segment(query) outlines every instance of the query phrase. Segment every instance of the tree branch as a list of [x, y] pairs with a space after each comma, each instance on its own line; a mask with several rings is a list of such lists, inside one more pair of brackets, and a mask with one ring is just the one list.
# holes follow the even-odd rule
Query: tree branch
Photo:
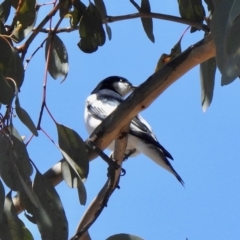
[[119, 168], [118, 169], [112, 168], [112, 164], [109, 164], [108, 180], [100, 191], [97, 196], [89, 206], [89, 207], [83, 216], [77, 228], [77, 231], [75, 235], [71, 240], [82, 240], [81, 236], [85, 237], [84, 236], [85, 233], [96, 220], [106, 206], [109, 199], [111, 195], [118, 186], [119, 181], [121, 173], [121, 168], [123, 160], [125, 155], [125, 151], [127, 144], [128, 133], [129, 129], [129, 124], [128, 124], [122, 128], [121, 135], [118, 139], [115, 140], [115, 147], [113, 155], [113, 159], [116, 161], [119, 166]]
[[[118, 16], [107, 16], [107, 18], [103, 20], [103, 24], [106, 23], [111, 23], [119, 21], [132, 19], [139, 18], [152, 18], [157, 19], [170, 21], [179, 23], [189, 25], [196, 28], [200, 30], [207, 31], [208, 33], [209, 29], [208, 26], [204, 24], [198, 22], [194, 22], [189, 20], [184, 19], [180, 17], [169, 15], [157, 13], [149, 12], [151, 13], [142, 12], [138, 12], [140, 13], [136, 13]], [[56, 31], [56, 33], [69, 32], [71, 32], [79, 29], [79, 25], [73, 28], [72, 27], [60, 28]], [[40, 32], [49, 33], [50, 29], [49, 28], [47, 29], [41, 29]], [[34, 28], [33, 31], [35, 30]]]
[[[164, 91], [188, 71], [197, 65], [215, 56], [215, 46], [209, 34], [207, 37], [189, 48], [177, 57], [165, 65], [162, 68], [152, 75], [142, 84], [109, 116], [99, 125], [91, 135], [89, 139], [98, 147], [103, 150], [115, 139], [119, 136], [119, 134], [125, 125], [129, 123], [138, 113], [147, 107]], [[51, 182], [55, 186], [62, 181], [61, 168], [61, 160], [44, 174]], [[17, 197], [14, 197], [13, 202], [18, 213], [19, 213], [23, 210]], [[96, 153], [89, 151], [88, 153], [90, 161], [97, 157]]]

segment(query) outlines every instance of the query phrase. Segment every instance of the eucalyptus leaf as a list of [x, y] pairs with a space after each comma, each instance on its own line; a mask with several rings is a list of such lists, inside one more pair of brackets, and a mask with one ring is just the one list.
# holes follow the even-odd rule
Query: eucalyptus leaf
[[80, 21], [79, 27], [79, 31], [81, 39], [78, 45], [81, 50], [86, 53], [90, 53], [95, 52], [98, 48], [98, 47], [103, 45], [105, 43], [106, 39], [105, 33], [102, 24], [102, 19], [100, 14], [97, 8], [90, 1], [90, 3], [83, 15]]
[[70, 165], [74, 170], [78, 176], [80, 176], [83, 181], [87, 178], [89, 170], [89, 162], [85, 144], [81, 137], [73, 130], [63, 125], [56, 123], [58, 134], [58, 140], [61, 151], [64, 157]]
[[103, 0], [94, 0], [95, 5], [97, 8], [99, 12], [100, 13], [103, 20], [106, 19], [107, 14], [106, 7]]
[[46, 60], [49, 52], [48, 70], [53, 79], [57, 79], [58, 77], [62, 77], [62, 82], [66, 79], [68, 72], [69, 69], [68, 56], [67, 50], [64, 44], [60, 38], [56, 35], [53, 37], [49, 37], [46, 43], [45, 54]]
[[19, 140], [22, 142], [22, 139], [19, 133], [15, 127], [13, 126], [12, 122], [11, 122], [8, 127], [9, 133], [14, 136]]
[[12, 202], [11, 191], [7, 194], [7, 195], [5, 199], [3, 216], [3, 220], [0, 225], [0, 236], [1, 240], [16, 240], [14, 239], [23, 240], [33, 240], [33, 238], [30, 232], [25, 226], [23, 222], [18, 218], [15, 208]]
[[222, 74], [223, 70], [227, 60], [227, 56], [226, 52], [225, 43], [226, 32], [228, 25], [228, 20], [230, 11], [233, 4], [234, 0], [229, 0], [225, 1], [221, 1], [218, 5], [214, 12], [213, 16], [211, 20], [210, 25], [212, 37], [216, 47], [216, 62], [219, 69]]
[[222, 72], [222, 79], [221, 84], [224, 85], [228, 84], [235, 80], [240, 74], [240, 42], [238, 41], [240, 36], [240, 17], [238, 17], [234, 22], [231, 28], [227, 38], [226, 49], [227, 47], [227, 59], [226, 63]]
[[[153, 33], [153, 22], [152, 18], [144, 18], [142, 17], [141, 19], [144, 30], [149, 39], [154, 43], [155, 39]], [[141, 3], [141, 11], [146, 13], [150, 13], [151, 11], [150, 3], [149, 0], [142, 0]]]
[[4, 202], [5, 196], [5, 192], [4, 187], [1, 180], [0, 181], [0, 223], [1, 225], [3, 214]]
[[213, 95], [215, 78], [216, 68], [216, 61], [215, 57], [210, 59], [200, 64], [200, 71], [201, 89], [201, 98], [202, 108], [205, 113], [206, 110], [210, 105], [212, 101]]
[[18, 97], [16, 97], [15, 103], [17, 116], [18, 116], [22, 123], [26, 125], [31, 132], [36, 136], [38, 136], [37, 128], [35, 126], [32, 120], [29, 115], [20, 105], [20, 103]]
[[208, 9], [208, 12], [209, 10], [212, 14], [214, 11], [214, 5], [212, 0], [204, 0], [207, 5]]
[[0, 101], [2, 104], [6, 104], [6, 105], [11, 103], [13, 98], [15, 94], [15, 91], [13, 87], [10, 83], [10, 80], [6, 80], [2, 73], [0, 71]]
[[36, 220], [37, 225], [41, 234], [41, 238], [44, 240], [50, 240], [55, 239], [62, 240], [66, 240], [68, 236], [68, 224], [64, 210], [60, 199], [55, 189], [49, 181], [36, 169], [36, 175], [33, 182], [33, 190], [37, 196], [42, 206], [38, 208], [34, 208], [34, 216]]
[[121, 233], [120, 234], [116, 234], [111, 236], [106, 239], [107, 240], [144, 240], [144, 239], [137, 236], [131, 234]]
[[22, 29], [25, 29], [33, 24], [36, 18], [36, 7], [35, 9], [36, 4], [36, 0], [21, 0], [21, 4], [19, 8], [17, 8], [16, 15], [14, 19], [14, 25], [19, 24]]
[[107, 23], [106, 22], [105, 26], [108, 37], [109, 40], [113, 39], [112, 38], [112, 33], [111, 29]]
[[[24, 76], [24, 71], [23, 64], [18, 54], [14, 48], [12, 47], [10, 42], [4, 37], [0, 35], [0, 71], [3, 75], [4, 77], [8, 77], [12, 79], [16, 84], [19, 90], [23, 82]], [[9, 84], [11, 84], [12, 88], [15, 89], [15, 87], [13, 83], [9, 81]]]
[[58, 2], [62, 4], [59, 10], [60, 19], [61, 18], [63, 18], [69, 11], [71, 7], [72, 3], [71, 2], [73, 1], [65, 0], [61, 0]]
[[[181, 17], [188, 20], [197, 22], [202, 23], [204, 19], [205, 15], [205, 11], [201, 0], [178, 0], [179, 6], [179, 10]], [[193, 27], [191, 28], [191, 32], [195, 32], [197, 29]]]
[[170, 54], [167, 54], [163, 53], [158, 61], [157, 65], [155, 69], [155, 72], [159, 70], [167, 63], [176, 57], [181, 54], [182, 50], [181, 49], [181, 44], [182, 36], [180, 39], [174, 46], [171, 50]]
[[67, 161], [63, 161], [61, 164], [62, 173], [63, 177], [67, 184], [70, 188], [78, 188], [78, 190], [79, 200], [81, 205], [85, 205], [86, 203], [87, 197], [86, 190], [84, 186], [82, 181], [81, 181], [76, 173], [68, 163]]
[[13, 29], [14, 34], [12, 35], [12, 39], [17, 43], [19, 43], [27, 37], [32, 31], [36, 23], [38, 14], [38, 7], [35, 12], [35, 16], [34, 20], [31, 25], [28, 26], [24, 28], [23, 27], [19, 27], [19, 24], [15, 24], [14, 31]]
[[9, 0], [4, 0], [0, 5], [0, 20], [4, 23], [6, 22], [10, 13], [11, 3], [11, 1]]

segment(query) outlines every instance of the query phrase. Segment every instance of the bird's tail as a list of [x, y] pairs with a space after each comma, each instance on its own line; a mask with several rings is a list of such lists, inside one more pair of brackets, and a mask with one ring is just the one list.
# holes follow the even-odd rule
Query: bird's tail
[[141, 152], [145, 155], [151, 159], [156, 163], [174, 175], [180, 183], [184, 186], [184, 182], [180, 176], [175, 170], [172, 166], [171, 164], [163, 152], [159, 148], [155, 147], [156, 146], [142, 144], [141, 148]]

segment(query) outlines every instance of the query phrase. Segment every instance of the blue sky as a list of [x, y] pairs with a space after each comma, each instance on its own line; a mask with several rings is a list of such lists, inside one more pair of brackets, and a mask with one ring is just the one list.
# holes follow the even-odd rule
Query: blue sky
[[[225, 87], [220, 86], [221, 75], [217, 72], [213, 102], [205, 114], [201, 110], [199, 66], [197, 66], [171, 86], [147, 109], [142, 114], [152, 127], [161, 144], [174, 156], [173, 166], [185, 182], [185, 189], [181, 186], [174, 176], [162, 169], [145, 156], [141, 155], [135, 158], [130, 158], [124, 165], [127, 174], [120, 180], [120, 190], [115, 191], [103, 212], [89, 231], [93, 240], [104, 240], [110, 235], [123, 232], [135, 234], [147, 240], [163, 239], [170, 240], [182, 239], [199, 240], [205, 239], [234, 240], [239, 238], [240, 232], [239, 224], [240, 214], [239, 201], [240, 177], [239, 173], [240, 165], [239, 157], [240, 153], [240, 85], [238, 80]], [[59, 35], [66, 45], [69, 55], [70, 70], [66, 81], [60, 85], [60, 80], [54, 81], [49, 75], [47, 89], [47, 104], [55, 119], [59, 122], [77, 131], [85, 140], [88, 136], [84, 126], [83, 115], [85, 100], [88, 95], [101, 79], [111, 75], [119, 75], [127, 78], [135, 85], [141, 84], [152, 74], [159, 58], [162, 53], [169, 53], [171, 49], [179, 39], [187, 26], [180, 24], [158, 20], [154, 20], [155, 44], [151, 43], [144, 33], [140, 19], [110, 23], [112, 31], [112, 40], [108, 41], [93, 54], [86, 54], [80, 51], [77, 45], [79, 38], [78, 31]], [[88, 197], [87, 206], [81, 206], [78, 201], [77, 190], [69, 189], [64, 182], [56, 188], [62, 200], [69, 223], [69, 238], [73, 235], [77, 225], [86, 208], [106, 181], [107, 165], [99, 158], [90, 163], [90, 173], [86, 183]], [[37, 122], [42, 96], [42, 86], [44, 74], [44, 49], [41, 49], [29, 64], [20, 95], [21, 106], [29, 112], [35, 122]], [[60, 159], [61, 155], [57, 148], [41, 132], [39, 137], [32, 140], [28, 147], [29, 154], [39, 169], [43, 173]], [[127, 1], [114, 1], [106, 0], [108, 14], [112, 16], [136, 12], [135, 8]], [[179, 15], [177, 1], [169, 0], [164, 2], [151, 1], [152, 11], [166, 14]], [[42, 126], [56, 142], [57, 138], [55, 125], [45, 111]], [[182, 50], [200, 40], [203, 36], [202, 31], [191, 35], [188, 31], [182, 41]], [[20, 133], [29, 137], [31, 133], [16, 118], [14, 122]], [[39, 46], [45, 35], [41, 33], [39, 40], [36, 39], [29, 51], [27, 57]], [[35, 239], [40, 239], [36, 226], [25, 220]], [[39, 13], [39, 19], [48, 11], [49, 7], [42, 7]], [[67, 19], [64, 24], [69, 24]]]

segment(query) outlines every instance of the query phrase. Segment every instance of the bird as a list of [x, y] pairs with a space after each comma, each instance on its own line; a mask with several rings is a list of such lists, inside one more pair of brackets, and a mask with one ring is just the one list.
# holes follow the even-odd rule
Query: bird
[[[85, 125], [87, 130], [90, 135], [95, 128], [123, 102], [126, 96], [137, 88], [130, 81], [123, 77], [119, 76], [111, 76], [102, 80], [94, 89], [87, 98], [85, 103], [84, 118]], [[134, 157], [141, 153], [142, 153], [166, 170], [173, 174], [184, 187], [184, 182], [178, 173], [174, 169], [171, 164], [169, 160], [173, 160], [172, 155], [160, 144], [155, 135], [151, 127], [143, 117], [139, 114], [132, 119], [128, 135], [128, 141], [127, 146], [125, 151], [125, 155], [130, 157]], [[114, 140], [107, 148], [113, 151], [114, 149]]]

